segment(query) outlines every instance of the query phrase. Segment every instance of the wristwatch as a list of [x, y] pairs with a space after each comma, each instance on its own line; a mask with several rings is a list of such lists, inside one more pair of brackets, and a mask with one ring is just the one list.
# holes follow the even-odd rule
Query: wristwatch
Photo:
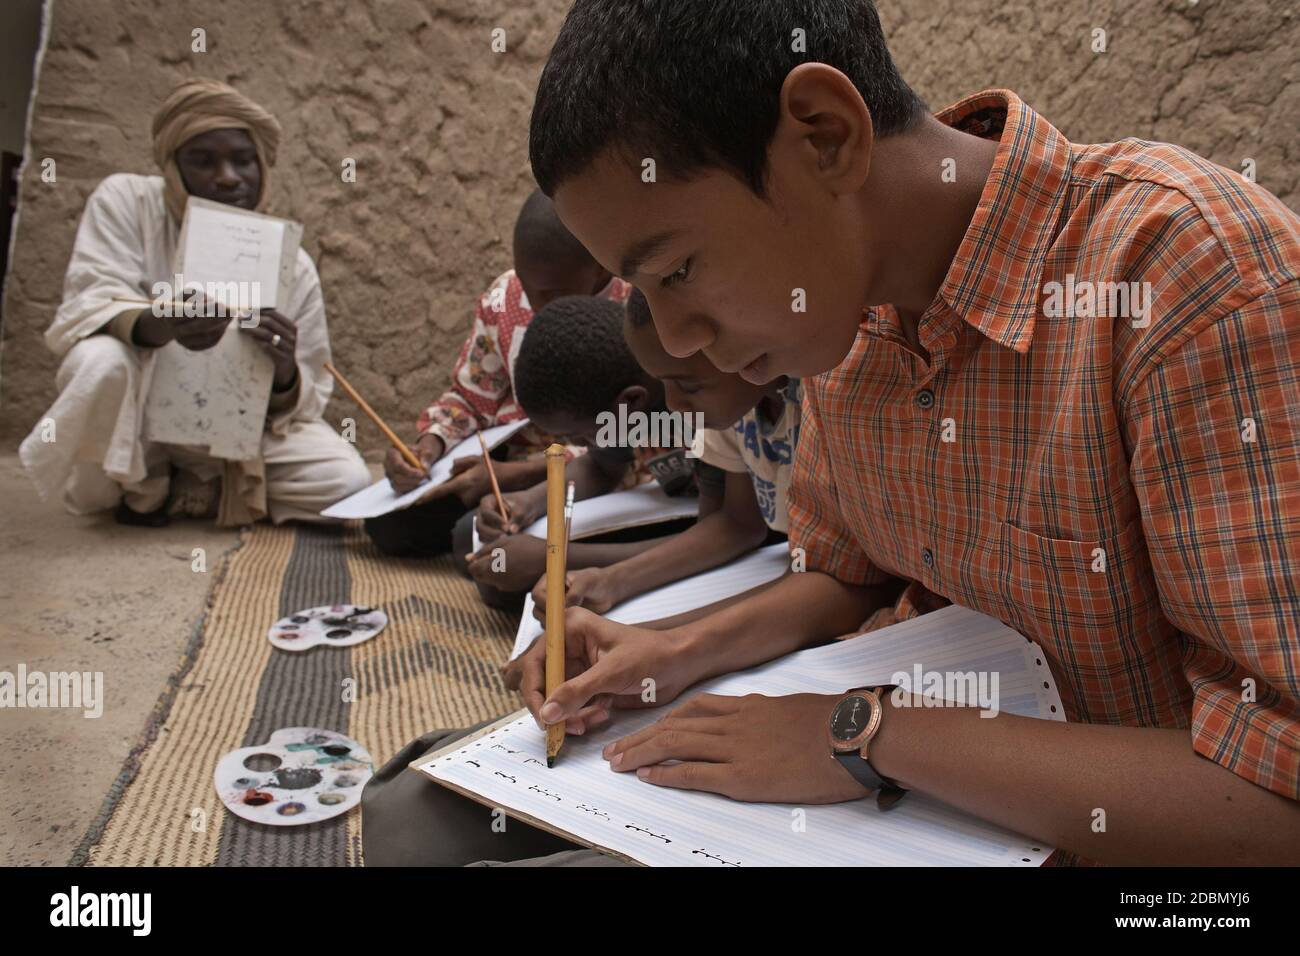
[[878, 808], [883, 811], [892, 808], [906, 792], [891, 780], [879, 774], [870, 763], [868, 750], [871, 741], [880, 729], [883, 711], [881, 699], [883, 688], [853, 690], [838, 702], [830, 717], [829, 732], [833, 756], [867, 789], [876, 791]]

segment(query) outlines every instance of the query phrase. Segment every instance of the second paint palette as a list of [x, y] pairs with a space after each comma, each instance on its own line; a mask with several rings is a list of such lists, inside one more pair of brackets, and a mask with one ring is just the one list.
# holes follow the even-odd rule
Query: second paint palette
[[356, 645], [372, 638], [381, 632], [388, 623], [387, 615], [382, 611], [361, 605], [341, 604], [306, 609], [279, 620], [268, 630], [268, 638], [275, 647], [289, 651], [303, 651], [319, 645], [346, 646]]

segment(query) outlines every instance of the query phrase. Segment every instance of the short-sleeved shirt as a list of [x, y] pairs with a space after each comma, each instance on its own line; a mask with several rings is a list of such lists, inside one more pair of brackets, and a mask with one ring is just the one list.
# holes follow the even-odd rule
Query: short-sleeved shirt
[[[1141, 727], [1186, 728], [1194, 751], [1264, 788], [1300, 800], [1300, 219], [1264, 189], [1177, 146], [1134, 140], [1101, 145], [1073, 145], [1010, 91], [982, 91], [938, 115], [940, 121], [999, 143], [979, 205], [937, 296], [919, 320], [917, 334], [930, 363], [909, 346], [892, 307], [869, 309], [846, 361], [808, 381], [791, 498], [790, 545], [805, 548], [808, 567], [860, 585], [897, 574], [957, 603], [997, 617], [1043, 646], [1071, 720]], [[1143, 286], [1123, 309], [1118, 283], [1149, 283], [1150, 310], [1138, 308]]]
[[787, 495], [793, 472], [794, 452], [799, 438], [802, 389], [798, 379], [791, 378], [781, 390], [781, 409], [775, 420], [763, 413], [761, 404], [745, 414], [730, 429], [704, 429], [700, 460], [728, 472], [749, 472], [759, 507], [768, 528], [781, 532], [788, 531]]
[[[476, 305], [473, 324], [455, 363], [450, 387], [421, 413], [417, 426], [417, 434], [434, 433], [449, 448], [479, 430], [520, 420], [525, 417], [513, 394], [514, 368], [525, 333], [535, 314], [518, 277], [513, 269], [501, 274], [480, 297]], [[512, 438], [510, 445], [511, 457], [520, 457], [542, 451], [553, 439], [530, 424]], [[612, 278], [598, 296], [622, 303], [628, 298], [632, 287], [622, 279]]]

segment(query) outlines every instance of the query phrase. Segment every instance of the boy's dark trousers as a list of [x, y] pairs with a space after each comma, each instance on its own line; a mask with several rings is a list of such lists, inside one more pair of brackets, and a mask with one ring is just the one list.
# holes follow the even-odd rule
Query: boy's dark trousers
[[467, 507], [454, 495], [446, 495], [429, 502], [364, 520], [365, 530], [378, 549], [385, 554], [396, 557], [416, 558], [433, 557], [450, 551], [453, 546], [453, 529], [466, 514], [476, 510]]
[[[380, 551], [393, 557], [416, 558], [434, 557], [450, 551], [460, 559], [469, 552], [472, 541], [472, 520], [476, 507], [465, 506], [456, 495], [446, 495], [426, 503], [364, 520], [365, 531]], [[508, 445], [502, 445], [492, 451], [491, 456], [496, 461], [507, 461]]]
[[[459, 571], [468, 577], [467, 564], [463, 557], [472, 549], [472, 531], [477, 509], [466, 509], [456, 498], [452, 497], [366, 520], [365, 527], [371, 539], [382, 552], [396, 557], [427, 558], [450, 552]], [[512, 613], [519, 613], [526, 594], [505, 592], [475, 581], [476, 586], [485, 605]], [[455, 503], [456, 508], [449, 507], [448, 502]]]
[[435, 730], [411, 742], [382, 767], [367, 784], [362, 795], [363, 854], [366, 866], [455, 866], [478, 865], [553, 866], [622, 866], [623, 862], [511, 818], [504, 818], [492, 809], [439, 784], [417, 771], [408, 769], [409, 763], [479, 728], [475, 727], [461, 730]]

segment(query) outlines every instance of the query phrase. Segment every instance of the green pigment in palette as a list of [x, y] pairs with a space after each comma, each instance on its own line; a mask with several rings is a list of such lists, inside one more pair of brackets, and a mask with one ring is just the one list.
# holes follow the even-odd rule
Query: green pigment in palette
[[372, 757], [358, 742], [342, 734], [318, 728], [286, 728], [275, 731], [265, 744], [237, 749], [220, 758], [214, 774], [214, 784], [221, 800], [233, 814], [251, 822], [277, 826], [291, 826], [317, 822], [343, 814], [360, 802], [361, 791], [374, 772]]

